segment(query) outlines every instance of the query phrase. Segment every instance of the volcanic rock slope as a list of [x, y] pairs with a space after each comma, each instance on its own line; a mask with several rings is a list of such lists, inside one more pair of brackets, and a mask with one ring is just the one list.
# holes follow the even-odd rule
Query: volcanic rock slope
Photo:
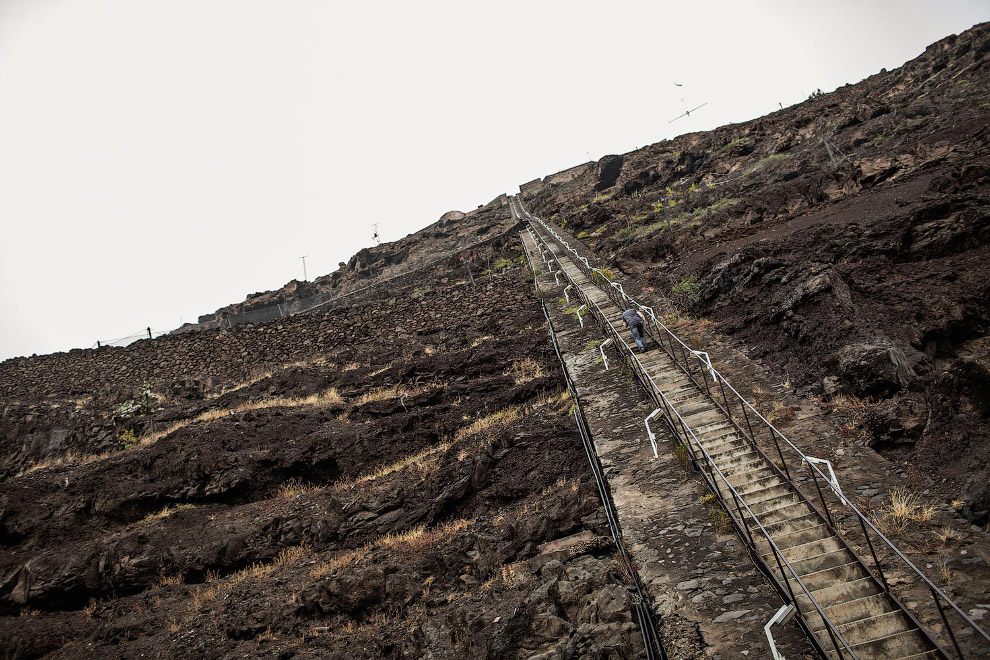
[[528, 208], [577, 237], [606, 264], [704, 318], [801, 394], [812, 395], [844, 415], [843, 435], [862, 435], [872, 447], [903, 467], [934, 476], [934, 482], [918, 481], [919, 489], [930, 487], [979, 525], [990, 522], [990, 344], [986, 334], [990, 318], [990, 88], [990, 23], [938, 42], [904, 66], [751, 121], [665, 141], [521, 186]]
[[[0, 364], [3, 451], [0, 490], [0, 654], [4, 658], [272, 657], [283, 658], [644, 657], [641, 635], [632, 619], [629, 581], [616, 554], [570, 411], [572, 406], [516, 239], [506, 239], [457, 253], [417, 281], [407, 277], [327, 313], [162, 337], [131, 345], [12, 360]], [[468, 280], [462, 261], [482, 262], [492, 256], [493, 270]], [[498, 204], [485, 211], [512, 225], [507, 206]]]

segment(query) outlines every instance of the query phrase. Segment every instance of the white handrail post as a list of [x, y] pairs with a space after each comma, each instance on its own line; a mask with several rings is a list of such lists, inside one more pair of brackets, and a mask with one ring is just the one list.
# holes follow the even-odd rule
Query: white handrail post
[[806, 463], [823, 464], [827, 467], [829, 475], [828, 479], [829, 485], [836, 494], [843, 505], [848, 506], [848, 502], [841, 490], [831, 462], [827, 459], [823, 459], [814, 457], [807, 456], [802, 459], [802, 464]]
[[610, 343], [613, 342], [613, 338], [609, 338], [604, 342], [599, 345], [599, 347], [604, 364], [607, 371], [608, 369], [608, 361], [604, 351], [604, 347]]
[[795, 609], [794, 605], [789, 603], [781, 607], [768, 622], [764, 627], [765, 634], [767, 638], [773, 658], [776, 660], [784, 660], [784, 657], [777, 651], [773, 637], [770, 631], [772, 625], [787, 623], [795, 615]]
[[564, 289], [563, 293], [565, 298], [565, 303], [569, 303], [569, 299], [568, 290], [572, 288], [573, 286], [572, 284], [568, 284]]
[[555, 282], [556, 286], [559, 286], [560, 285], [559, 278], [559, 272], [554, 272], [553, 274], [555, 278]]
[[581, 329], [583, 330], [583, 320], [581, 316], [581, 311], [587, 307], [587, 304], [584, 304], [576, 310], [576, 314], [580, 324]]
[[662, 412], [662, 408], [657, 408], [648, 415], [644, 420], [645, 425], [655, 458], [658, 458], [658, 453], [656, 441], [656, 436], [649, 427], [649, 420], [656, 416], [657, 414]]

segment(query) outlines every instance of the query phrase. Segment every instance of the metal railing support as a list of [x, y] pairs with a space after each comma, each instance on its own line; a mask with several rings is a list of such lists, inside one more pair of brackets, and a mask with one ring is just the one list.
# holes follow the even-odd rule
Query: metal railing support
[[[706, 470], [721, 477], [735, 502], [745, 530], [744, 535], [751, 537], [746, 515], [770, 545], [780, 572], [781, 585], [775, 576], [771, 578], [778, 586], [778, 593], [788, 592], [793, 601], [794, 593], [791, 586], [798, 587], [825, 624], [825, 629], [838, 657], [858, 658], [790, 564], [780, 552], [770, 535], [743, 499], [728, 482], [704, 447], [639, 362], [638, 358], [621, 340], [616, 343], [624, 348], [620, 354], [629, 364], [655, 403], [663, 406], [667, 416], [666, 421], [677, 438], [687, 443], [694, 464], [701, 467], [710, 488], [721, 491], [715, 478], [709, 481]], [[813, 480], [824, 514], [815, 505], [814, 501], [795, 486], [782, 452], [785, 447], [803, 460], [809, 457], [739, 394], [711, 364], [700, 360], [704, 366], [699, 368], [700, 375], [706, 380], [705, 370], [717, 381], [724, 407], [719, 402], [714, 389], [708, 388], [711, 399], [726, 416], [728, 420], [769, 463], [769, 457], [756, 445], [753, 424], [767, 428], [781, 461], [778, 473], [786, 476], [794, 490], [826, 523], [833, 532], [835, 524], [818, 481], [819, 475], [832, 486], [833, 480], [812, 461], [805, 461]], [[935, 605], [957, 652], [963, 657], [947, 614], [953, 612], [973, 633], [990, 643], [990, 635], [982, 628], [908, 559], [856, 506], [841, 495], [841, 490], [832, 489], [859, 520], [885, 590], [906, 615], [941, 653], [945, 651], [913, 614], [891, 593], [876, 555], [871, 534], [886, 546], [890, 556], [899, 560], [931, 590]], [[687, 355], [691, 349], [650, 312], [660, 336], [658, 343], [696, 386], [700, 386]], [[574, 284], [585, 302], [581, 309], [590, 308], [594, 317], [603, 321], [603, 330], [617, 334], [604, 313], [564, 271], [565, 278]], [[561, 241], [559, 234], [523, 209], [523, 219], [530, 222], [533, 229], [538, 225]], [[568, 246], [569, 250], [585, 265], [585, 273], [592, 281], [595, 271], [584, 257]], [[622, 305], [614, 287], [602, 285], [602, 290], [610, 300], [618, 306]], [[733, 413], [728, 395], [731, 391], [742, 410], [743, 420], [738, 420], [738, 413]], [[865, 567], [864, 562], [843, 537], [839, 536], [842, 545]], [[537, 233], [538, 241], [550, 246], [546, 239]], [[802, 612], [802, 627], [809, 632]], [[664, 334], [670, 347], [663, 344]], [[628, 298], [632, 304], [639, 305], [634, 299]], [[742, 421], [749, 433], [739, 425]], [[579, 308], [578, 317], [583, 326]]]
[[606, 355], [604, 351], [604, 347], [609, 344], [613, 342], [613, 338], [610, 338], [605, 341], [599, 345], [599, 349], [601, 354], [601, 356], [605, 366], [605, 369], [608, 370], [608, 360]]
[[788, 623], [794, 616], [796, 610], [793, 604], [784, 604], [764, 626], [764, 630], [772, 655], [775, 660], [784, 660], [784, 658], [777, 650], [771, 631], [771, 627], [775, 625]]
[[651, 429], [648, 422], [659, 413], [662, 413], [663, 409], [658, 407], [649, 414], [643, 421], [647, 431], [649, 440], [651, 444], [653, 453], [655, 458], [658, 458], [658, 452], [655, 433]]
[[587, 304], [584, 304], [576, 310], [576, 314], [580, 324], [581, 329], [583, 330], [584, 328], [583, 324], [583, 320], [581, 316], [581, 311], [586, 308], [587, 308]]

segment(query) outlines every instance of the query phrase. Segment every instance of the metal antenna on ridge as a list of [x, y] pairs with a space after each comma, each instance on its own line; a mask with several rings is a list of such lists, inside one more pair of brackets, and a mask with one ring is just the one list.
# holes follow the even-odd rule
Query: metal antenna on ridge
[[300, 257], [302, 261], [303, 265], [304, 273], [304, 281], [308, 281], [306, 270], [305, 260], [308, 255], [307, 255]]
[[380, 245], [379, 230], [379, 223], [373, 223], [373, 239], [376, 245]]
[[706, 102], [689, 110], [685, 110], [685, 112], [671, 120], [667, 123], [672, 123], [677, 120], [683, 117], [690, 117], [691, 113], [708, 104]]

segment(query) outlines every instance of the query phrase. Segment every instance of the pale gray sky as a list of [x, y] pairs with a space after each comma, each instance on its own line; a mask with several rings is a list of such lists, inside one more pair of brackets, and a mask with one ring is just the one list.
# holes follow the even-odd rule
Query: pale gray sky
[[[928, 44], [990, 18], [987, 0], [801, 2], [792, 0], [693, 2], [375, 2], [207, 0], [0, 0], [0, 358], [81, 347], [131, 334], [147, 326], [164, 330], [302, 275], [302, 254], [311, 280], [371, 243], [372, 224], [378, 221], [383, 240], [394, 240], [429, 224], [449, 209], [469, 210], [524, 182], [609, 153], [620, 153], [679, 134], [746, 120], [801, 100], [816, 88], [828, 91], [916, 57]], [[709, 105], [672, 125], [668, 120], [703, 101]]]

